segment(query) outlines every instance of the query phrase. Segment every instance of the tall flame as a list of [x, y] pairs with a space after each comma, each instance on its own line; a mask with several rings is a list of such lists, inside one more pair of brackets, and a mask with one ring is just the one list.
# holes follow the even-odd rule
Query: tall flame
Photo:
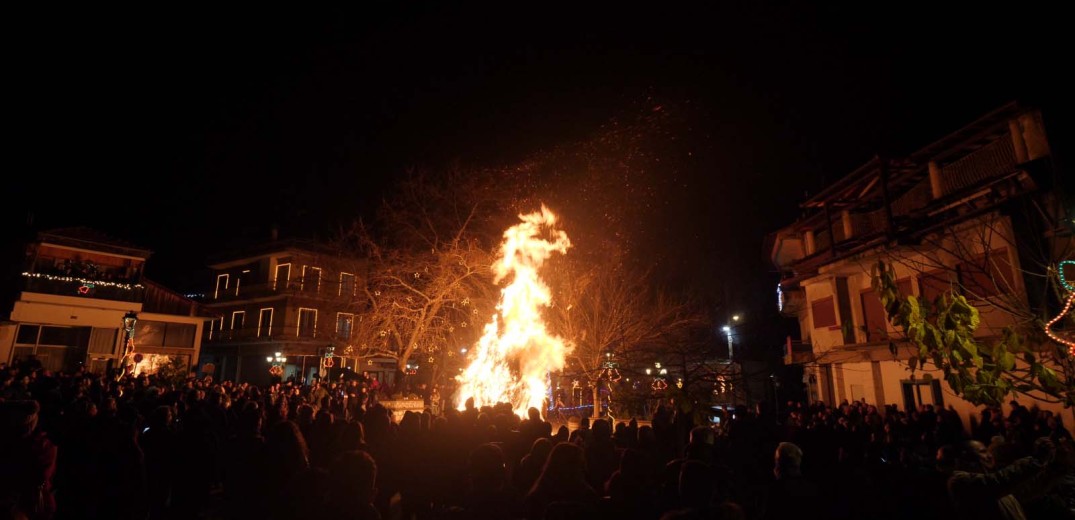
[[[505, 402], [511, 404], [516, 414], [525, 415], [530, 406], [541, 410], [547, 391], [548, 373], [562, 370], [571, 347], [560, 338], [547, 333], [540, 311], [551, 304], [550, 288], [538, 276], [539, 269], [554, 252], [564, 254], [571, 245], [565, 231], [553, 229], [558, 218], [543, 204], [540, 211], [519, 216], [522, 222], [506, 229], [501, 247], [501, 258], [494, 266], [497, 284], [512, 274], [510, 283], [502, 289], [497, 311], [484, 329], [484, 333], [470, 353], [470, 363], [457, 378], [460, 383], [456, 406], [462, 409], [467, 398], [473, 398], [475, 408]], [[544, 226], [552, 240], [539, 237]]]

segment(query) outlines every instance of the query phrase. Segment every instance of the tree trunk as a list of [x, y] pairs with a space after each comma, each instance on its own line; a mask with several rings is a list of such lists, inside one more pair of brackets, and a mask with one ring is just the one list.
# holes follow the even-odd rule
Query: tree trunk
[[595, 381], [593, 388], [593, 409], [592, 418], [597, 419], [601, 417], [600, 408], [600, 396], [599, 381]]

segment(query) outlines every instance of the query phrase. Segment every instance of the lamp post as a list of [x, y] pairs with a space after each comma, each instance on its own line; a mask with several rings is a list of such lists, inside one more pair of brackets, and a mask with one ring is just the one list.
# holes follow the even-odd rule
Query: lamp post
[[120, 369], [115, 378], [118, 380], [127, 373], [129, 360], [133, 354], [134, 348], [134, 336], [138, 318], [137, 314], [133, 310], [127, 312], [123, 317], [122, 321], [124, 334], [124, 341], [123, 354], [120, 360]]
[[265, 359], [271, 364], [269, 371], [272, 376], [281, 377], [283, 373], [282, 365], [288, 360], [281, 352], [275, 352], [273, 356], [269, 356]]

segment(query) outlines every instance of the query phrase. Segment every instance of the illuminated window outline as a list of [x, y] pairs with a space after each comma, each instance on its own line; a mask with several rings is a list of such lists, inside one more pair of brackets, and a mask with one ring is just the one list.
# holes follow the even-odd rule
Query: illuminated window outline
[[[273, 318], [274, 312], [274, 308], [271, 307], [267, 308], [261, 308], [259, 311], [259, 320], [258, 324], [257, 337], [261, 337], [263, 326], [266, 331], [266, 336], [271, 335], [271, 329]], [[268, 314], [268, 324], [264, 324], [265, 311], [269, 311]]]
[[240, 276], [237, 277], [235, 291], [235, 295], [238, 296], [239, 294], [240, 287], [242, 276], [242, 274], [246, 274], [251, 272], [251, 270], [247, 269], [246, 270], [242, 270]]
[[214, 292], [214, 299], [218, 299], [221, 288], [221, 279], [224, 279], [223, 289], [227, 290], [229, 285], [230, 275], [226, 273], [217, 275], [215, 291]]
[[[353, 329], [355, 314], [351, 313], [337, 312], [336, 329], [335, 333], [338, 339], [344, 339], [349, 341], [353, 335]], [[350, 332], [346, 338], [340, 338], [340, 319], [342, 316], [346, 316], [350, 317]]]
[[322, 275], [322, 270], [320, 267], [303, 265], [303, 274], [302, 279], [300, 285], [300, 290], [304, 291], [307, 277], [307, 271], [310, 270], [311, 271], [315, 270], [318, 272], [317, 287], [313, 289], [315, 293], [319, 293], [320, 286]]
[[[231, 330], [242, 329], [245, 325], [245, 311], [235, 311], [232, 313], [231, 326]], [[240, 317], [239, 327], [236, 327], [236, 317]]]
[[313, 322], [312, 326], [314, 335], [316, 335], [318, 313], [316, 308], [298, 307], [298, 320], [296, 328], [296, 337], [301, 337], [302, 326], [303, 320], [302, 321], [303, 311], [313, 311]]
[[218, 317], [220, 318], [215, 318], [210, 321], [209, 334], [208, 336], [210, 340], [212, 340], [214, 331], [223, 331], [224, 319], [223, 317]]
[[277, 290], [279, 287], [280, 269], [286, 267], [287, 276], [284, 278], [285, 287], [290, 278], [291, 264], [290, 262], [288, 263], [283, 263], [277, 265], [275, 270], [273, 284], [273, 290]]
[[357, 290], [357, 279], [356, 274], [344, 272], [340, 272], [340, 283], [338, 293], [339, 296], [342, 296], [342, 290], [344, 286], [344, 276], [351, 276], [351, 296], [354, 296]]

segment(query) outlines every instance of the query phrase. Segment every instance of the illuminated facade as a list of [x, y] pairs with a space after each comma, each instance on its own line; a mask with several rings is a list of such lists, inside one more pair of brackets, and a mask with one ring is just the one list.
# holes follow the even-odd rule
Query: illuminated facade
[[192, 301], [144, 277], [143, 269], [151, 251], [118, 240], [88, 228], [63, 228], [39, 233], [26, 247], [26, 260], [8, 319], [0, 325], [0, 360], [10, 362], [34, 356], [45, 369], [71, 371], [82, 368], [95, 372], [119, 367], [125, 344], [124, 317], [133, 312], [137, 317], [133, 332], [134, 372], [152, 372], [163, 363], [175, 361], [189, 368], [198, 362], [204, 318], [198, 316], [198, 306]]
[[[1048, 264], [1072, 251], [1072, 231], [1058, 191], [1051, 188], [1059, 182], [1040, 111], [1013, 103], [993, 111], [956, 132], [903, 158], [875, 158], [803, 203], [804, 217], [769, 237], [771, 261], [784, 274], [779, 288], [781, 312], [799, 320], [801, 341], [789, 341], [784, 362], [804, 365], [810, 398], [834, 404], [854, 400], [906, 410], [926, 404], [955, 408], [965, 417], [976, 413], [977, 407], [957, 397], [932, 364], [910, 371], [911, 348], [891, 324], [872, 285], [874, 267], [880, 259], [894, 267], [900, 292], [928, 301], [948, 289], [961, 293], [979, 309], [982, 322], [975, 335], [987, 345], [1004, 327], [1026, 317], [1004, 309], [1043, 309], [1057, 305], [1043, 290], [1043, 277], [1029, 273], [1048, 273]], [[1057, 410], [1071, 427], [1072, 414], [1055, 405], [1038, 402], [1040, 406]], [[1031, 399], [1020, 395], [1018, 399], [1029, 406]]]
[[[358, 373], [369, 372], [383, 379], [394, 378], [395, 362], [389, 359], [359, 359], [357, 346], [352, 343], [361, 317], [358, 292], [363, 290], [363, 262], [341, 258], [324, 245], [309, 241], [278, 240], [228, 254], [210, 265], [212, 285], [206, 295], [205, 308], [213, 317], [204, 337], [206, 355], [202, 359], [202, 371], [211, 363], [214, 375], [220, 378], [263, 383], [271, 381], [273, 376], [307, 382], [340, 369], [351, 369]], [[286, 359], [276, 374], [269, 373], [274, 363], [266, 361], [278, 353]]]

